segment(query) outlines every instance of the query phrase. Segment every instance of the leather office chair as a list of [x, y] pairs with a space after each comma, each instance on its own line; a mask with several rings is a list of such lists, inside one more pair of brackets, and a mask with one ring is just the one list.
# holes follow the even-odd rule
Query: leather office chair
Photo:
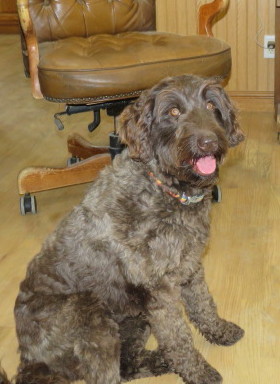
[[[18, 10], [21, 25], [23, 51], [26, 74], [30, 76], [33, 96], [37, 98], [44, 98], [52, 102], [66, 103], [65, 113], [70, 114], [90, 110], [94, 111], [94, 121], [88, 126], [91, 131], [100, 123], [100, 110], [105, 109], [110, 116], [116, 117], [128, 103], [140, 95], [141, 91], [151, 87], [164, 77], [189, 73], [204, 76], [214, 76], [225, 78], [229, 75], [231, 66], [231, 56], [230, 47], [224, 42], [212, 37], [211, 25], [214, 19], [228, 4], [228, 0], [215, 0], [200, 7], [199, 14], [199, 36], [186, 36], [156, 32], [156, 7], [155, 0], [17, 0]], [[110, 148], [101, 148], [95, 147], [76, 134], [68, 139], [68, 149], [74, 158], [85, 159], [68, 167], [54, 169], [38, 167], [27, 168], [20, 172], [18, 179], [19, 192], [21, 196], [21, 213], [36, 212], [35, 198], [30, 193], [91, 181], [95, 178], [101, 168], [110, 163], [112, 155], [122, 150], [114, 133], [110, 136]], [[55, 114], [55, 120], [59, 129], [63, 129], [59, 114]]]

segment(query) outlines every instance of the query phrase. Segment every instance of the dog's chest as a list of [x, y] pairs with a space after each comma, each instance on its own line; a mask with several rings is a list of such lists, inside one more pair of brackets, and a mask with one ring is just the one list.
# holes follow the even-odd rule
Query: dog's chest
[[[145, 221], [138, 220], [138, 226], [130, 226], [128, 240], [125, 241], [126, 245], [124, 255], [127, 274], [132, 276], [135, 282], [135, 278], [140, 285], [145, 279], [145, 283], [157, 284], [157, 281], [167, 274], [177, 276], [178, 283], [192, 273], [195, 265], [200, 261], [200, 256], [203, 251], [209, 235], [209, 226], [208, 209], [195, 209], [184, 206], [176, 206], [176, 209], [162, 211], [155, 214], [151, 211], [150, 215], [146, 216]], [[137, 275], [133, 272], [137, 270]]]
[[[177, 254], [179, 258], [179, 263], [190, 258], [190, 259], [200, 255], [206, 245], [209, 235], [209, 220], [208, 213], [206, 209], [202, 211], [198, 209], [191, 209], [194, 207], [181, 207], [178, 210], [161, 222], [159, 222], [159, 228], [163, 227], [159, 232], [159, 237], [162, 242], [162, 251], [164, 254], [164, 249], [169, 249], [169, 253], [168, 257], [172, 259]], [[169, 232], [169, 237], [164, 235]]]

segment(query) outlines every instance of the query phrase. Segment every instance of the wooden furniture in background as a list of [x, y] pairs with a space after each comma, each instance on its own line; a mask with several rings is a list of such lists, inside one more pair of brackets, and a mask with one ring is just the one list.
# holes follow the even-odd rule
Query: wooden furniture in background
[[227, 9], [229, 4], [229, 0], [221, 1], [223, 0], [215, 0], [215, 1], [201, 5], [201, 6], [199, 10], [199, 18], [198, 33], [201, 34], [205, 34], [209, 36], [213, 36], [212, 27], [212, 25], [215, 19], [219, 13], [220, 12]]
[[[35, 98], [44, 98], [52, 102], [67, 103], [65, 112], [55, 113], [55, 119], [58, 129], [64, 129], [60, 116], [64, 114], [71, 114], [94, 110], [94, 119], [90, 132], [100, 124], [100, 110], [106, 110], [108, 115], [116, 118], [124, 107], [132, 100], [139, 96], [143, 90], [153, 86], [164, 77], [190, 73], [206, 77], [213, 76], [224, 78], [229, 76], [231, 65], [231, 57], [230, 46], [222, 41], [212, 38], [212, 23], [228, 4], [229, 0], [213, 0], [198, 13], [199, 29], [204, 36], [180, 36], [156, 31], [155, 14], [156, 0], [129, 0], [73, 2], [73, 0], [56, 1], [32, 0], [17, 0], [18, 11], [24, 40], [24, 51], [28, 56], [28, 64], [25, 68], [30, 74], [32, 93]], [[36, 203], [31, 193], [92, 181], [96, 176], [96, 172], [111, 161], [108, 147], [96, 153], [96, 147], [85, 144], [83, 139], [75, 139], [75, 153], [73, 153], [73, 136], [68, 146], [70, 154], [83, 160], [66, 168], [30, 167], [20, 172], [18, 179], [19, 192], [21, 196], [21, 210], [23, 214], [36, 211]], [[110, 143], [110, 153], [113, 149], [120, 150], [120, 143]], [[138, 47], [137, 56], [131, 54], [131, 47]], [[117, 135], [112, 135], [113, 139], [117, 142]]]
[[[275, 116], [278, 126], [280, 123], [280, 0], [276, 0], [275, 15], [275, 43], [276, 41], [275, 50], [275, 77], [274, 96]], [[280, 132], [278, 132], [278, 137], [279, 139]]]
[[19, 24], [17, 12], [16, 0], [0, 0], [0, 33], [8, 33], [6, 34], [14, 33], [18, 33], [19, 31]]

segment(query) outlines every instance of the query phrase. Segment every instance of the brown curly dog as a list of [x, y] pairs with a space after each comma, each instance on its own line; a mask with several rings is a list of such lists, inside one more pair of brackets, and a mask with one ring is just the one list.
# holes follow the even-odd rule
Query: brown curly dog
[[[234, 345], [243, 335], [243, 330], [236, 325], [220, 318], [205, 281], [201, 257], [208, 239], [212, 189], [217, 180], [219, 167], [229, 147], [238, 144], [244, 137], [236, 119], [235, 109], [222, 87], [216, 81], [192, 76], [181, 76], [164, 80], [150, 90], [144, 92], [136, 102], [125, 109], [121, 117], [120, 139], [128, 146], [101, 174], [83, 200], [46, 240], [41, 250], [29, 264], [25, 280], [21, 284], [15, 307], [16, 326], [21, 362], [15, 380], [16, 384], [57, 384], [82, 379], [88, 384], [115, 384], [136, 378], [174, 372], [180, 375], [185, 383], [206, 384], [222, 383], [221, 376], [194, 347], [191, 332], [182, 315], [178, 302], [182, 302], [189, 318], [209, 342], [221, 345]], [[146, 351], [145, 345], [150, 332], [157, 338], [158, 350]], [[3, 373], [0, 380], [5, 383], [9, 382]]]

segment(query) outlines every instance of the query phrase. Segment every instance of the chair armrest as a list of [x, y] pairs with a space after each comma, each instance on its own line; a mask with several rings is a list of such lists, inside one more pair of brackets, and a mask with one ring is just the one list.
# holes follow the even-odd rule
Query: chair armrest
[[30, 15], [28, 5], [28, 0], [17, 0], [17, 6], [19, 18], [21, 26], [24, 36], [26, 43], [28, 55], [29, 67], [30, 74], [32, 87], [32, 94], [34, 98], [39, 99], [44, 97], [41, 92], [40, 85], [38, 77], [38, 70], [39, 56], [38, 43]]
[[229, 1], [230, 0], [215, 0], [210, 3], [205, 4], [200, 7], [199, 10], [199, 34], [204, 35], [213, 36], [212, 28], [212, 24], [215, 17], [228, 7]]

